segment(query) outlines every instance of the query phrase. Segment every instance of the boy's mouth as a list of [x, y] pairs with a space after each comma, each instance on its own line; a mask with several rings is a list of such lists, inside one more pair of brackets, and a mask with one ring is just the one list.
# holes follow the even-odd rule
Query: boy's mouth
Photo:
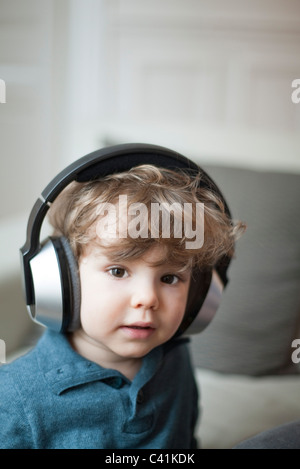
[[155, 330], [154, 324], [150, 323], [137, 322], [132, 324], [120, 326], [122, 327], [120, 328], [125, 334], [131, 338], [138, 339], [143, 339], [147, 338], [151, 336]]

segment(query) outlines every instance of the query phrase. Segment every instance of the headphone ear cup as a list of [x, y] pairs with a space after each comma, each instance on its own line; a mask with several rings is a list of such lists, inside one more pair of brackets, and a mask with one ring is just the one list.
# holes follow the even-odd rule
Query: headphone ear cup
[[79, 275], [78, 264], [75, 258], [72, 250], [70, 245], [68, 241], [65, 237], [61, 237], [56, 239], [58, 239], [64, 252], [66, 263], [68, 270], [67, 274], [68, 278], [68, 286], [65, 293], [66, 295], [64, 309], [62, 329], [62, 332], [67, 331], [74, 331], [80, 327], [80, 317], [81, 295], [80, 279]]
[[202, 332], [211, 322], [215, 315], [220, 303], [224, 285], [220, 277], [215, 269], [206, 271], [201, 271], [198, 269], [194, 269], [192, 273], [185, 315], [178, 331], [176, 335], [183, 334], [190, 335]]
[[67, 239], [63, 237], [51, 237], [46, 239], [38, 253], [30, 260], [30, 265], [34, 295], [34, 305], [30, 309], [30, 313], [33, 320], [38, 323], [57, 331], [62, 332], [71, 331], [80, 327], [80, 282], [77, 263]]

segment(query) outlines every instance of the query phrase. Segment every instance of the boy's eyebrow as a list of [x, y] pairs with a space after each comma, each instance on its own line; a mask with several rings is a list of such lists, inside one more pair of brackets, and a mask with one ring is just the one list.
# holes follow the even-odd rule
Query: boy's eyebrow
[[160, 263], [159, 259], [157, 262], [149, 263], [150, 267], [157, 268], [161, 268], [161, 269], [175, 273], [180, 273], [185, 274], [183, 273], [188, 273], [192, 270], [191, 269], [188, 265], [171, 262], [166, 261], [166, 262], [161, 261]]
[[93, 253], [96, 258], [104, 258], [108, 261], [113, 263], [114, 262], [118, 262], [120, 261], [117, 256], [114, 256], [114, 255], [110, 253], [106, 253], [104, 248], [98, 248], [94, 250], [94, 253]]
[[93, 253], [96, 258], [105, 258], [106, 261], [110, 263], [125, 263], [135, 259], [121, 257], [123, 256], [118, 253], [114, 253], [113, 251], [106, 252], [108, 251], [104, 248], [106, 247], [99, 246], [95, 246]]

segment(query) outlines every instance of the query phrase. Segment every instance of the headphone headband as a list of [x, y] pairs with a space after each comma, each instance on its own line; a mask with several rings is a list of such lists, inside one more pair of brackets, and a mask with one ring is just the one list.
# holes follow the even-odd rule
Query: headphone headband
[[71, 182], [75, 180], [79, 182], [87, 182], [91, 180], [111, 174], [128, 170], [135, 166], [142, 164], [151, 164], [162, 167], [172, 169], [184, 168], [198, 171], [198, 166], [194, 163], [184, 156], [174, 151], [159, 146], [147, 144], [122, 144], [101, 149], [86, 155], [71, 164], [58, 174], [47, 186], [42, 193], [43, 199], [47, 202], [53, 202], [60, 192]]

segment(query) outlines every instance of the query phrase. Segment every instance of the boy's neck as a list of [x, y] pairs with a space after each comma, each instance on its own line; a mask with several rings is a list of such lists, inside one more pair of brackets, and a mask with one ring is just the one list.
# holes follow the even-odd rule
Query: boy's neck
[[116, 356], [112, 356], [108, 353], [103, 354], [103, 350], [92, 341], [87, 341], [82, 330], [79, 330], [69, 335], [68, 340], [73, 349], [79, 354], [85, 358], [96, 363], [104, 368], [117, 370], [131, 381], [132, 381], [142, 365], [142, 358], [128, 358], [128, 359], [121, 357], [118, 360]]

